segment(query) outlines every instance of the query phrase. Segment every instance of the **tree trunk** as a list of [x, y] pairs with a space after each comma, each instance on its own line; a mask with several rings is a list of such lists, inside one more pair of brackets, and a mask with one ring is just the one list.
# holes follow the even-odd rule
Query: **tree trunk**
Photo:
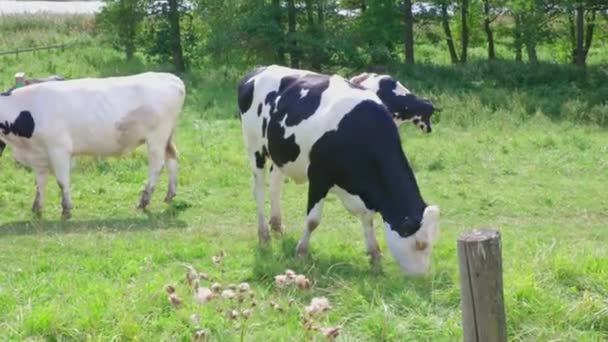
[[485, 15], [484, 22], [484, 29], [486, 33], [487, 37], [488, 47], [488, 59], [493, 61], [496, 57], [495, 54], [495, 50], [493, 32], [491, 28], [490, 13], [490, 9], [489, 0], [484, 0], [484, 11]]
[[313, 70], [318, 71], [321, 69], [318, 50], [323, 44], [316, 44], [311, 42], [318, 41], [319, 37], [317, 28], [315, 24], [314, 17], [313, 0], [305, 0], [305, 6], [307, 17], [307, 29], [309, 37], [308, 49], [311, 66]]
[[596, 15], [596, 11], [595, 10], [591, 10], [591, 19], [587, 21], [586, 31], [585, 33], [584, 54], [585, 62], [586, 64], [586, 59], [592, 43], [595, 24]]
[[450, 27], [449, 22], [449, 17], [447, 11], [447, 3], [444, 1], [442, 1], [441, 6], [441, 16], [442, 24], [446, 38], [452, 64], [455, 64], [459, 62], [457, 53], [456, 52]]
[[577, 32], [576, 39], [576, 65], [581, 66], [585, 66], [584, 42], [584, 8], [582, 3], [578, 3], [576, 10], [576, 34]]
[[574, 64], [576, 63], [576, 36], [575, 17], [575, 13], [571, 8], [568, 10], [569, 32], [571, 44], [571, 63]]
[[317, 28], [318, 40], [322, 43], [317, 54], [319, 61], [319, 70], [321, 70], [323, 62], [326, 62], [326, 49], [324, 25], [325, 20], [324, 11], [324, 0], [317, 0]]
[[282, 15], [281, 11], [280, 0], [272, 0], [273, 17], [277, 26], [279, 36], [278, 41], [277, 54], [276, 59], [277, 57], [277, 62], [281, 65], [285, 65], [285, 43], [283, 27], [282, 22]]
[[468, 17], [468, 12], [469, 0], [462, 0], [461, 16], [462, 22], [462, 35], [461, 58], [460, 62], [465, 63], [467, 62], [467, 55], [469, 38]]
[[522, 28], [521, 17], [517, 14], [514, 15], [515, 21], [514, 38], [515, 60], [517, 62], [522, 62], [523, 58], [522, 56], [523, 40]]
[[287, 0], [288, 4], [288, 38], [289, 50], [291, 65], [294, 68], [299, 68], [300, 62], [297, 44], [296, 35], [296, 10], [294, 0]]
[[361, 11], [362, 13], [366, 11], [367, 7], [366, 0], [361, 0]]
[[538, 63], [538, 59], [536, 49], [536, 42], [532, 39], [527, 39], [525, 43], [526, 49], [526, 53], [527, 51], [529, 62], [532, 64], [536, 64]]
[[170, 40], [170, 44], [172, 52], [173, 60], [175, 67], [178, 72], [182, 72], [186, 69], [184, 60], [183, 55], [181, 43], [180, 22], [180, 17], [178, 4], [178, 0], [169, 0], [169, 22], [171, 35]]
[[414, 25], [413, 20], [414, 20], [412, 10], [412, 0], [405, 0], [404, 18], [405, 24], [405, 59], [407, 64], [414, 64], [414, 48], [413, 25]]

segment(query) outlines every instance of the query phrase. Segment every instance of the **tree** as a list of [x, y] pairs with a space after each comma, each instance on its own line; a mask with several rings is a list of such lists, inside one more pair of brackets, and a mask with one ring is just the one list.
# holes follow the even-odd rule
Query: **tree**
[[414, 64], [414, 19], [412, 11], [412, 0], [404, 0], [404, 12], [405, 34], [405, 59], [407, 64]]
[[525, 47], [529, 62], [533, 64], [538, 62], [536, 47], [541, 43], [551, 37], [551, 25], [548, 24], [558, 15], [561, 14], [560, 0], [509, 0], [508, 7], [515, 20], [515, 27], [513, 31], [514, 37], [516, 56], [516, 60], [521, 61], [521, 49]]
[[287, 0], [288, 14], [288, 43], [290, 58], [291, 66], [294, 68], [299, 68], [300, 64], [300, 59], [298, 50], [298, 46], [296, 34], [296, 9], [294, 0]]
[[[598, 11], [602, 12], [608, 9], [608, 3], [603, 2], [600, 0], [581, 0], [576, 3], [574, 9], [570, 8], [569, 12], [570, 32], [573, 47], [572, 58], [573, 63], [580, 66], [586, 66], [586, 59], [592, 43], [596, 21]], [[603, 12], [605, 16], [607, 14]]]
[[441, 0], [439, 4], [441, 12], [441, 19], [442, 25], [444, 32], [446, 41], [450, 55], [451, 61], [454, 64], [458, 63], [459, 59], [455, 48], [453, 36], [451, 30], [449, 21], [450, 19], [448, 11], [448, 0]]
[[185, 71], [186, 68], [183, 56], [181, 41], [180, 20], [180, 16], [178, 0], [168, 0], [169, 6], [168, 17], [171, 35], [170, 36], [170, 42], [173, 60], [173, 63], [177, 71], [181, 72]]
[[106, 0], [106, 3], [98, 17], [102, 27], [113, 40], [114, 47], [124, 50], [126, 59], [129, 60], [133, 58], [136, 48], [136, 41], [142, 20], [145, 14], [145, 1], [139, 0]]
[[493, 9], [492, 7], [491, 0], [483, 0], [484, 24], [484, 30], [486, 34], [488, 47], [488, 59], [493, 61], [496, 57], [494, 37], [494, 34], [491, 26], [492, 22], [502, 15], [502, 11], [497, 13], [493, 13]]
[[272, 7], [274, 22], [277, 27], [276, 32], [281, 34], [277, 39], [277, 45], [278, 43], [277, 52], [277, 62], [282, 65], [286, 64], [285, 63], [285, 59], [284, 36], [283, 31], [282, 12], [281, 7], [280, 0], [272, 0]]
[[461, 22], [462, 20], [461, 29], [461, 42], [462, 40], [461, 49], [461, 54], [460, 63], [467, 63], [467, 56], [469, 40], [469, 29], [468, 25], [469, 5], [469, 0], [461, 0]]

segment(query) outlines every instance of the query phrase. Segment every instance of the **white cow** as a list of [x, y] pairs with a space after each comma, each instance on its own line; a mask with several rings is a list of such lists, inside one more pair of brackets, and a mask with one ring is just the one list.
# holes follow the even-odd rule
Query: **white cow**
[[185, 99], [185, 85], [177, 76], [167, 73], [154, 73], [150, 72], [125, 77], [93, 78], [41, 83], [18, 89], [0, 96], [0, 139], [12, 148], [15, 159], [22, 164], [32, 168], [36, 173], [37, 192], [32, 209], [38, 216], [42, 209], [45, 188], [50, 170], [54, 175], [62, 192], [62, 216], [68, 219], [71, 215], [72, 202], [70, 198], [70, 161], [72, 156], [80, 155], [101, 156], [115, 156], [130, 152], [145, 142], [148, 148], [149, 168], [149, 179], [140, 199], [139, 208], [145, 209], [149, 202], [164, 164], [166, 163], [169, 175], [169, 185], [165, 201], [169, 201], [176, 195], [177, 175], [177, 151], [172, 141], [173, 133]]

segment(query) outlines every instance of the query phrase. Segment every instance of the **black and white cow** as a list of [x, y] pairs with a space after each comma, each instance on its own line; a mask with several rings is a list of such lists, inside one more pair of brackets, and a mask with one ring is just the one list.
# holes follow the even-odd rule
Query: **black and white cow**
[[169, 175], [169, 184], [166, 201], [170, 201], [176, 195], [177, 177], [177, 151], [171, 139], [185, 99], [185, 85], [177, 76], [167, 73], [144, 73], [136, 75], [121, 77], [79, 79], [59, 82], [45, 82], [31, 85], [0, 95], [0, 139], [12, 148], [14, 158], [23, 165], [33, 168], [36, 173], [37, 192], [32, 209], [35, 213], [40, 214], [49, 171], [53, 173], [62, 192], [63, 217], [70, 217], [72, 202], [70, 196], [70, 158], [75, 155], [112, 156], [126, 153], [145, 143], [148, 147], [149, 179], [141, 197], [139, 207], [144, 208], [148, 205], [162, 168], [166, 162]]
[[431, 102], [419, 98], [412, 93], [397, 80], [391, 76], [372, 73], [363, 73], [350, 79], [352, 83], [359, 85], [367, 89], [374, 91], [378, 97], [393, 115], [394, 119], [398, 126], [406, 122], [411, 122], [425, 133], [429, 133], [432, 131], [431, 122], [431, 116], [436, 109], [434, 107]]
[[379, 212], [383, 218], [388, 246], [404, 271], [411, 274], [427, 273], [431, 254], [439, 229], [439, 207], [427, 205], [421, 195], [413, 172], [402, 149], [399, 134], [391, 113], [375, 93], [336, 75], [331, 76], [273, 65], [256, 69], [244, 77], [239, 84], [238, 97], [244, 139], [254, 176], [254, 196], [257, 203], [259, 240], [263, 246], [271, 241], [268, 226], [264, 214], [265, 162], [269, 157], [275, 169], [271, 173], [271, 224], [276, 231], [281, 228], [279, 203], [282, 180], [285, 174], [298, 183], [309, 181], [306, 226], [296, 252], [301, 255], [308, 254], [310, 234], [320, 223], [324, 199], [329, 192], [337, 194], [347, 209], [362, 220], [368, 253], [375, 264], [382, 257], [374, 234], [372, 221], [374, 213]]

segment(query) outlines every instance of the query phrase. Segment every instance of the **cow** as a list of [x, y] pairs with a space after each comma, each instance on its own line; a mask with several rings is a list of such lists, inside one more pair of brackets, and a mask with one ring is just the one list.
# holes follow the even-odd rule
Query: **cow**
[[144, 210], [149, 203], [162, 168], [166, 163], [169, 176], [169, 184], [165, 201], [169, 202], [175, 197], [177, 184], [177, 150], [173, 142], [174, 130], [182, 109], [186, 93], [184, 83], [177, 76], [167, 73], [148, 73], [119, 77], [77, 79], [58, 82], [46, 82], [30, 85], [0, 96], [0, 139], [12, 148], [14, 158], [20, 163], [35, 170], [37, 190], [32, 210], [37, 216], [41, 214], [49, 171], [53, 173], [62, 193], [62, 217], [67, 220], [71, 215], [72, 203], [70, 195], [70, 163], [72, 156], [85, 155], [101, 157], [123, 155], [146, 143], [149, 163], [149, 176], [138, 207]]
[[350, 79], [351, 83], [361, 86], [374, 92], [387, 108], [393, 115], [395, 123], [399, 126], [406, 122], [411, 122], [425, 133], [429, 133], [432, 131], [431, 122], [431, 115], [437, 110], [430, 101], [419, 98], [412, 93], [397, 80], [393, 76], [371, 73], [363, 73]]
[[423, 274], [428, 271], [433, 247], [439, 231], [439, 208], [423, 201], [414, 174], [402, 149], [400, 138], [392, 113], [375, 93], [338, 75], [327, 75], [275, 65], [257, 68], [242, 78], [238, 86], [238, 103], [243, 136], [253, 176], [253, 193], [257, 204], [258, 236], [262, 247], [270, 243], [270, 234], [264, 213], [266, 160], [270, 159], [273, 169], [271, 179], [271, 225], [274, 230], [281, 230], [279, 204], [281, 179], [286, 175], [297, 183], [308, 183], [308, 201], [304, 232], [296, 247], [297, 256], [308, 255], [310, 235], [320, 223], [324, 199], [330, 192], [336, 194], [350, 213], [359, 217], [363, 226], [367, 250], [373, 265], [381, 261], [381, 253], [373, 231], [373, 215], [379, 212], [384, 222], [386, 239], [390, 250], [404, 272], [408, 274]]

